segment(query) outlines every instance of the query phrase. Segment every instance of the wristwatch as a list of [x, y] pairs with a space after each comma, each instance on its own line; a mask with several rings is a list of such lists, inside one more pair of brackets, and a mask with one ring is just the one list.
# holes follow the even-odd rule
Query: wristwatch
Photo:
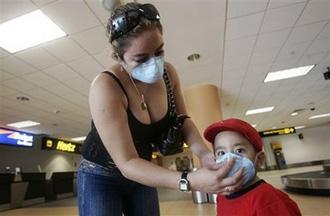
[[188, 172], [186, 169], [185, 172], [184, 170], [181, 176], [181, 179], [179, 181], [179, 190], [185, 192], [189, 191], [190, 189], [190, 187], [189, 182], [187, 178]]

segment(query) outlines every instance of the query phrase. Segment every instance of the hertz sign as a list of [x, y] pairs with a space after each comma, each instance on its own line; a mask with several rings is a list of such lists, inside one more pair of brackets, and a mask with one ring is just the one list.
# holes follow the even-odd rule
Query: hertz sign
[[294, 127], [287, 127], [289, 128], [285, 128], [270, 130], [259, 132], [259, 135], [262, 137], [272, 136], [279, 135], [284, 135], [289, 134], [296, 133], [296, 131]]
[[82, 144], [74, 143], [67, 141], [51, 138], [43, 138], [42, 141], [42, 149], [45, 150], [55, 150], [64, 152], [81, 154], [81, 149], [80, 151], [81, 145]]

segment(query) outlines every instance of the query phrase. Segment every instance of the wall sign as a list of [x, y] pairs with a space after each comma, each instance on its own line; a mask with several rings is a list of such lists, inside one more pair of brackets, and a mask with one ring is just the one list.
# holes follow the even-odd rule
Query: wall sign
[[45, 137], [43, 138], [42, 139], [42, 143], [41, 148], [44, 150], [55, 150], [64, 152], [81, 154], [81, 144], [75, 143], [68, 141], [53, 138], [49, 138]]
[[296, 133], [296, 131], [294, 127], [289, 127], [285, 128], [278, 129], [263, 131], [259, 132], [259, 135], [262, 137], [272, 136], [279, 135], [283, 135]]
[[33, 145], [34, 135], [32, 134], [14, 130], [5, 128], [0, 128], [0, 144], [15, 146], [32, 147]]

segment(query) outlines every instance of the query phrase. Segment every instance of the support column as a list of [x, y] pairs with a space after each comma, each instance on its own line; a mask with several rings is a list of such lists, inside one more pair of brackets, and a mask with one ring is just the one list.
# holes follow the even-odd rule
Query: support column
[[[214, 122], [222, 119], [222, 114], [221, 103], [220, 99], [219, 90], [217, 86], [208, 84], [202, 84], [200, 85], [196, 85], [188, 89], [184, 92], [185, 102], [187, 109], [188, 113], [193, 120], [202, 136], [204, 131], [207, 126]], [[197, 156], [193, 155], [194, 165], [196, 167], [200, 167], [200, 163]], [[205, 140], [204, 140], [208, 147], [208, 148], [212, 149], [212, 145]]]

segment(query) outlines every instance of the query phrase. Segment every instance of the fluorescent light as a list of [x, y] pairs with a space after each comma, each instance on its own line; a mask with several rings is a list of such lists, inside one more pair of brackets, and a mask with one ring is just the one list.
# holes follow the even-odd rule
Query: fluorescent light
[[294, 116], [298, 115], [298, 112], [295, 112], [291, 113], [291, 116]]
[[314, 63], [314, 65], [310, 65], [301, 67], [288, 69], [274, 72], [269, 72], [266, 77], [264, 81], [264, 82], [268, 82], [278, 80], [292, 78], [294, 77], [306, 75], [315, 65]]
[[84, 141], [86, 138], [86, 136], [82, 137], [77, 137], [70, 139], [73, 141]]
[[23, 50], [54, 39], [62, 37], [66, 35], [61, 29], [44, 14], [39, 10], [37, 10], [32, 12], [11, 20], [1, 24], [0, 27], [0, 46], [6, 50], [12, 53]]
[[293, 127], [295, 128], [295, 130], [301, 129], [306, 127], [303, 125], [300, 126]]
[[7, 126], [18, 128], [24, 128], [33, 126], [40, 125], [40, 123], [28, 120], [29, 121], [24, 121], [18, 122], [7, 124]]
[[273, 105], [272, 107], [267, 107], [255, 109], [246, 111], [245, 115], [249, 115], [261, 113], [268, 112], [272, 111], [274, 109]]
[[316, 115], [309, 117], [309, 119], [313, 119], [325, 117], [329, 117], [330, 115], [330, 113], [328, 113], [324, 114]]

